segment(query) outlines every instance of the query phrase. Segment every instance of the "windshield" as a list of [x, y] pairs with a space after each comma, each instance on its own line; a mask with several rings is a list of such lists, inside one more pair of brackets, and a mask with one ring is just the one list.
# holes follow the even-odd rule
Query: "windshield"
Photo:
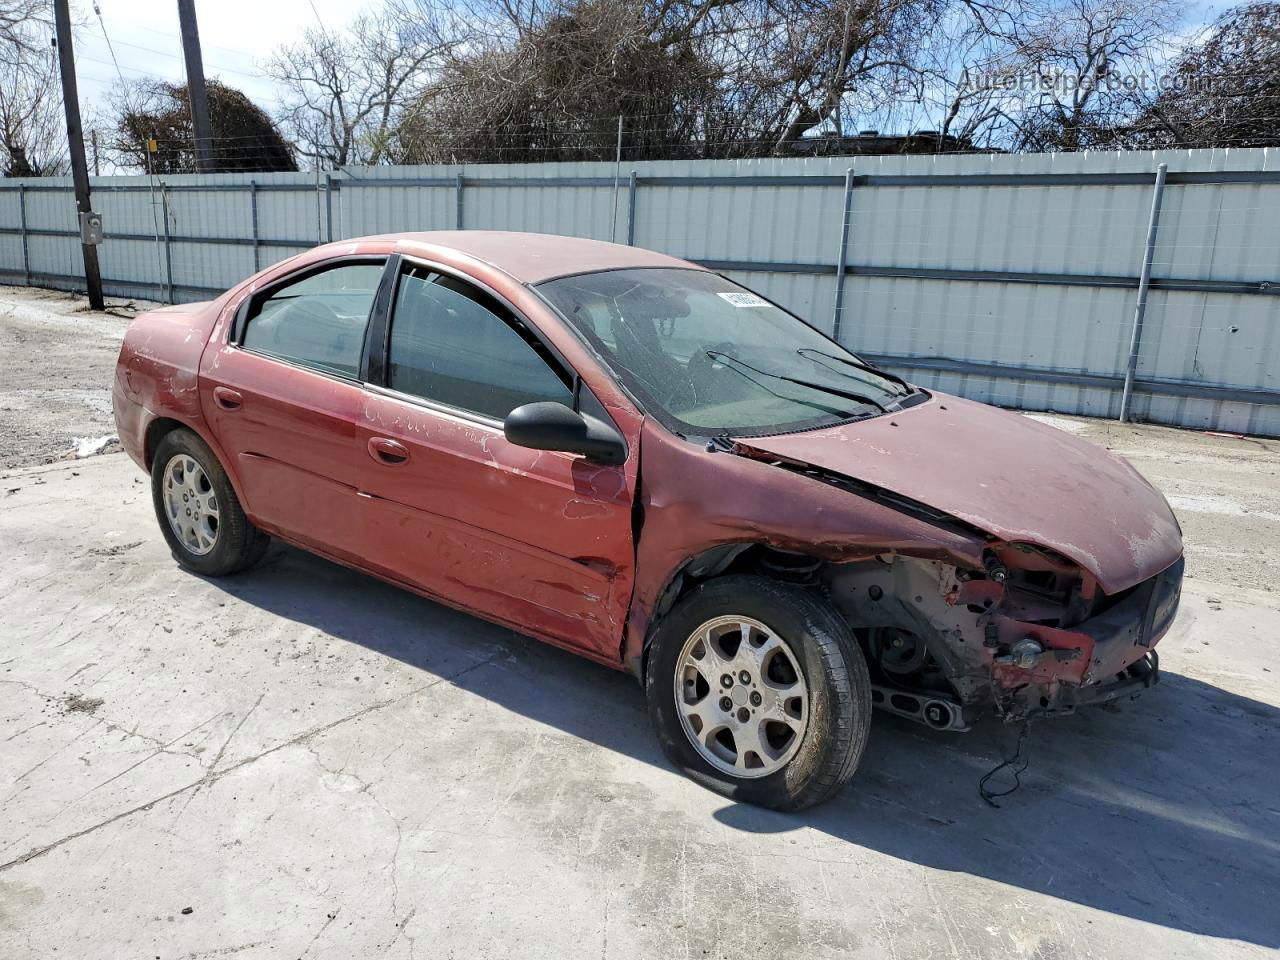
[[604, 271], [548, 281], [537, 288], [608, 361], [627, 386], [660, 418], [681, 432], [704, 435], [783, 432], [881, 413], [912, 391], [900, 379], [875, 369], [787, 312], [719, 275], [695, 269], [643, 269]]

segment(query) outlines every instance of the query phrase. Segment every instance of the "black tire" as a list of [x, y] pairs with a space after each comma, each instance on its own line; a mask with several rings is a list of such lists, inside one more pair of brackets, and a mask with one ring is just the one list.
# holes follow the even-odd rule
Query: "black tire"
[[[659, 740], [669, 760], [693, 780], [731, 799], [787, 811], [801, 810], [830, 798], [851, 778], [861, 758], [868, 735], [872, 710], [870, 679], [863, 655], [847, 623], [819, 592], [757, 576], [732, 575], [705, 582], [686, 595], [657, 626], [649, 652], [645, 681], [649, 712]], [[764, 624], [785, 641], [797, 658], [809, 693], [809, 719], [796, 753], [779, 771], [757, 778], [736, 777], [717, 768], [701, 756], [684, 730], [676, 705], [676, 667], [686, 641], [697, 628], [715, 618], [730, 615], [748, 617]]]
[[[251, 567], [261, 559], [269, 546], [270, 538], [247, 519], [225, 471], [210, 448], [199, 436], [187, 429], [176, 429], [166, 434], [160, 441], [154, 454], [151, 471], [153, 504], [159, 525], [174, 557], [180, 565], [205, 576], [218, 577], [238, 573]], [[200, 554], [190, 549], [177, 537], [167, 517], [163, 490], [164, 476], [170, 462], [179, 455], [188, 456], [195, 460], [207, 477], [217, 500], [219, 514], [214, 545], [208, 553]]]

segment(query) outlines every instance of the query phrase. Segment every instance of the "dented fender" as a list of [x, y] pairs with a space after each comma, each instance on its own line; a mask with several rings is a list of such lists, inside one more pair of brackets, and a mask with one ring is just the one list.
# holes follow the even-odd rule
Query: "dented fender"
[[799, 473], [786, 471], [756, 459], [723, 451], [713, 452], [675, 436], [648, 419], [641, 430], [639, 528], [636, 550], [636, 579], [623, 650], [623, 663], [637, 676], [660, 596], [686, 563], [716, 547], [729, 544], [759, 544], [836, 563], [847, 563], [888, 552], [941, 560], [968, 567], [980, 567], [984, 542], [978, 536], [937, 526]]

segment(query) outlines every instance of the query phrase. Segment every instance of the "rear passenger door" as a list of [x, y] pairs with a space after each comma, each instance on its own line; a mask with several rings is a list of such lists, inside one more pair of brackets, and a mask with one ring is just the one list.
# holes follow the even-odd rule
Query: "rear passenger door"
[[363, 489], [370, 495], [371, 538], [379, 566], [448, 601], [520, 629], [606, 659], [616, 660], [632, 583], [632, 468], [591, 463], [576, 455], [527, 449], [506, 442], [501, 423], [513, 408], [532, 401], [558, 401], [608, 420], [606, 412], [532, 326], [490, 292], [446, 269], [406, 260], [396, 282], [385, 340], [385, 365], [372, 364], [369, 404], [360, 429], [368, 460]]
[[368, 322], [385, 268], [386, 257], [340, 259], [309, 268], [254, 294], [241, 308], [227, 340], [203, 352], [199, 382], [202, 408], [240, 480], [247, 513], [261, 526], [327, 553], [354, 560], [360, 553], [362, 533], [357, 496], [359, 472], [355, 437], [365, 395], [361, 386]]

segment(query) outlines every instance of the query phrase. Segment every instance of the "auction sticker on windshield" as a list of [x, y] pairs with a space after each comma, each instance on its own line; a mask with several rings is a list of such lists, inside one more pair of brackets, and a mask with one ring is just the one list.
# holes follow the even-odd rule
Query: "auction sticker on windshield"
[[770, 306], [768, 301], [752, 293], [736, 292], [719, 292], [718, 296], [734, 306], [739, 308], [760, 307]]

